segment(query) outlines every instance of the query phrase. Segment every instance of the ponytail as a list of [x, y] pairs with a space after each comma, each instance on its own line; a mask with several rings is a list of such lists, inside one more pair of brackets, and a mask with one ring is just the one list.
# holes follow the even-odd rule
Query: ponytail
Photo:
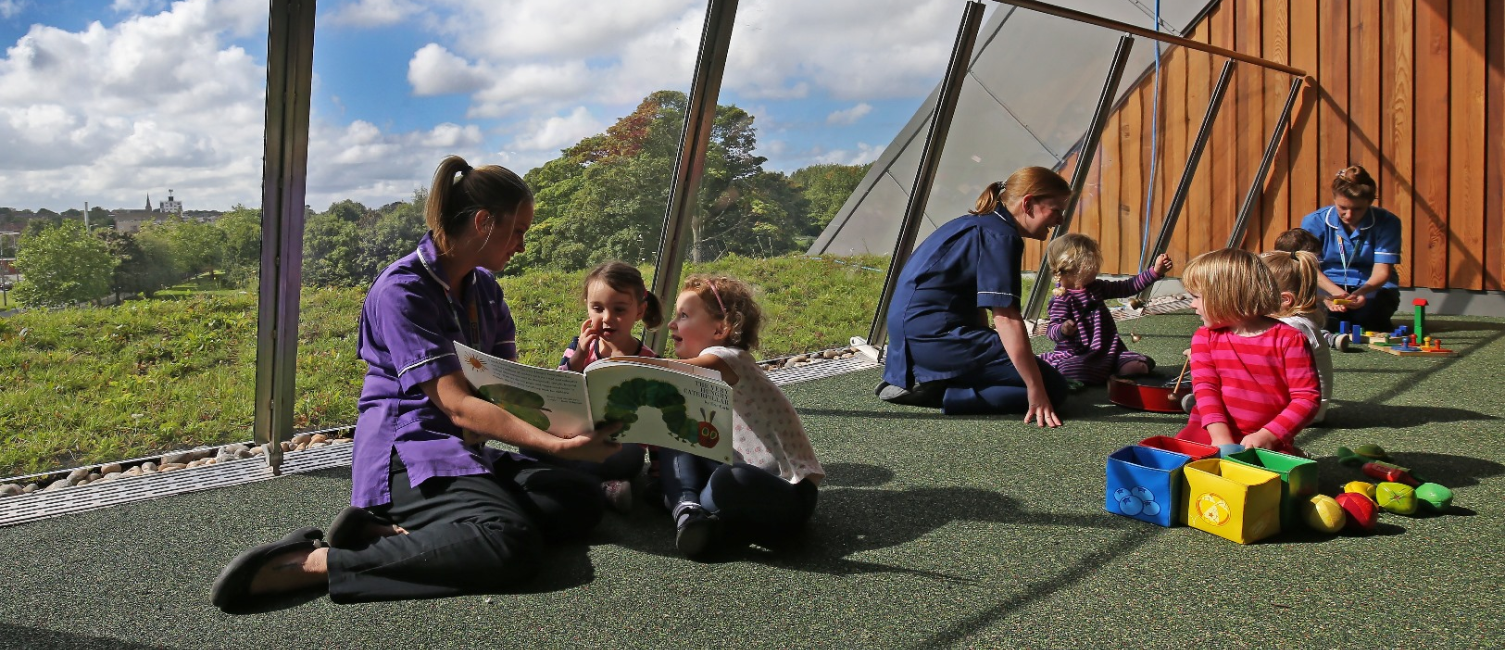
[[1048, 168], [1035, 166], [1020, 168], [1010, 175], [1007, 180], [990, 183], [979, 196], [971, 213], [977, 215], [991, 213], [1015, 203], [1027, 196], [1042, 197], [1069, 197], [1072, 193], [1070, 184], [1056, 172]]
[[436, 247], [442, 253], [448, 253], [478, 210], [488, 210], [494, 219], [505, 218], [510, 220], [521, 207], [534, 201], [532, 192], [517, 174], [503, 167], [494, 165], [474, 168], [461, 157], [452, 155], [443, 160], [436, 171], [425, 209], [425, 219]]

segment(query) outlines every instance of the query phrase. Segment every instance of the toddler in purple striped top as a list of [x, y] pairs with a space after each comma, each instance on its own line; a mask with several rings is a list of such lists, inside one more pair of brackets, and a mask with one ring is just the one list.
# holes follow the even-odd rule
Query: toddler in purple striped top
[[1052, 241], [1047, 247], [1046, 258], [1058, 283], [1049, 307], [1048, 337], [1057, 344], [1056, 349], [1041, 355], [1041, 359], [1057, 369], [1066, 378], [1084, 383], [1101, 384], [1111, 376], [1133, 376], [1148, 373], [1155, 365], [1153, 359], [1128, 349], [1118, 335], [1116, 324], [1105, 304], [1106, 299], [1131, 297], [1138, 294], [1172, 269], [1173, 263], [1167, 255], [1159, 255], [1151, 267], [1132, 278], [1117, 281], [1101, 280], [1097, 278], [1102, 259], [1098, 243], [1089, 237], [1079, 234], [1066, 234]]

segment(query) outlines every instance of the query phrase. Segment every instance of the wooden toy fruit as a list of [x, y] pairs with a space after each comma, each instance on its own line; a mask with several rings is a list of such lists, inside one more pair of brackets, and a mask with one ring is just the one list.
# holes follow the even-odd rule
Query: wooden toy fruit
[[1408, 471], [1376, 462], [1368, 462], [1361, 468], [1365, 475], [1385, 481], [1400, 483], [1414, 487], [1419, 485], [1418, 481], [1411, 476]]
[[1378, 512], [1374, 503], [1362, 494], [1354, 493], [1338, 494], [1335, 500], [1343, 509], [1347, 517], [1345, 528], [1352, 532], [1372, 532], [1376, 526]]
[[1414, 490], [1415, 498], [1430, 510], [1439, 512], [1445, 511], [1450, 507], [1453, 495], [1450, 489], [1435, 483], [1423, 483]]
[[1370, 444], [1355, 446], [1353, 452], [1361, 456], [1374, 460], [1388, 461], [1389, 458], [1385, 451], [1378, 445]]
[[1381, 482], [1376, 487], [1376, 492], [1378, 505], [1389, 512], [1405, 515], [1410, 515], [1416, 513], [1417, 503], [1414, 488], [1400, 483], [1392, 482]]
[[1344, 492], [1357, 493], [1362, 494], [1372, 500], [1376, 499], [1375, 484], [1363, 481], [1351, 481], [1343, 486]]
[[1336, 533], [1345, 525], [1347, 518], [1344, 510], [1335, 499], [1326, 495], [1317, 494], [1301, 504], [1302, 516], [1306, 524], [1315, 530], [1325, 533]]

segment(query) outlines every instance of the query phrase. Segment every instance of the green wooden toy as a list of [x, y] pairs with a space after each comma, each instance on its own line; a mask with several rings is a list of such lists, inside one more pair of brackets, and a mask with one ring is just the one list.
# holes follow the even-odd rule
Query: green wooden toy
[[1432, 511], [1443, 512], [1450, 508], [1453, 495], [1450, 489], [1435, 483], [1425, 483], [1414, 490], [1415, 498], [1428, 509]]

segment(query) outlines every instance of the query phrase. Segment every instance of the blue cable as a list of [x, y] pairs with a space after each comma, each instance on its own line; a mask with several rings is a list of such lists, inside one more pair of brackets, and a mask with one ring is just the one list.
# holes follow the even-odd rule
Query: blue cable
[[[1151, 134], [1150, 135], [1151, 156], [1146, 199], [1139, 268], [1143, 269], [1149, 261], [1147, 257], [1149, 241], [1148, 236], [1152, 220], [1154, 204], [1154, 191], [1157, 168], [1158, 117], [1161, 73], [1161, 47], [1158, 41], [1154, 43], [1155, 52], [1154, 64], [1155, 68]], [[1160, 32], [1161, 18], [1161, 0], [1156, 0], [1155, 5], [1154, 25], [1156, 32]]]

